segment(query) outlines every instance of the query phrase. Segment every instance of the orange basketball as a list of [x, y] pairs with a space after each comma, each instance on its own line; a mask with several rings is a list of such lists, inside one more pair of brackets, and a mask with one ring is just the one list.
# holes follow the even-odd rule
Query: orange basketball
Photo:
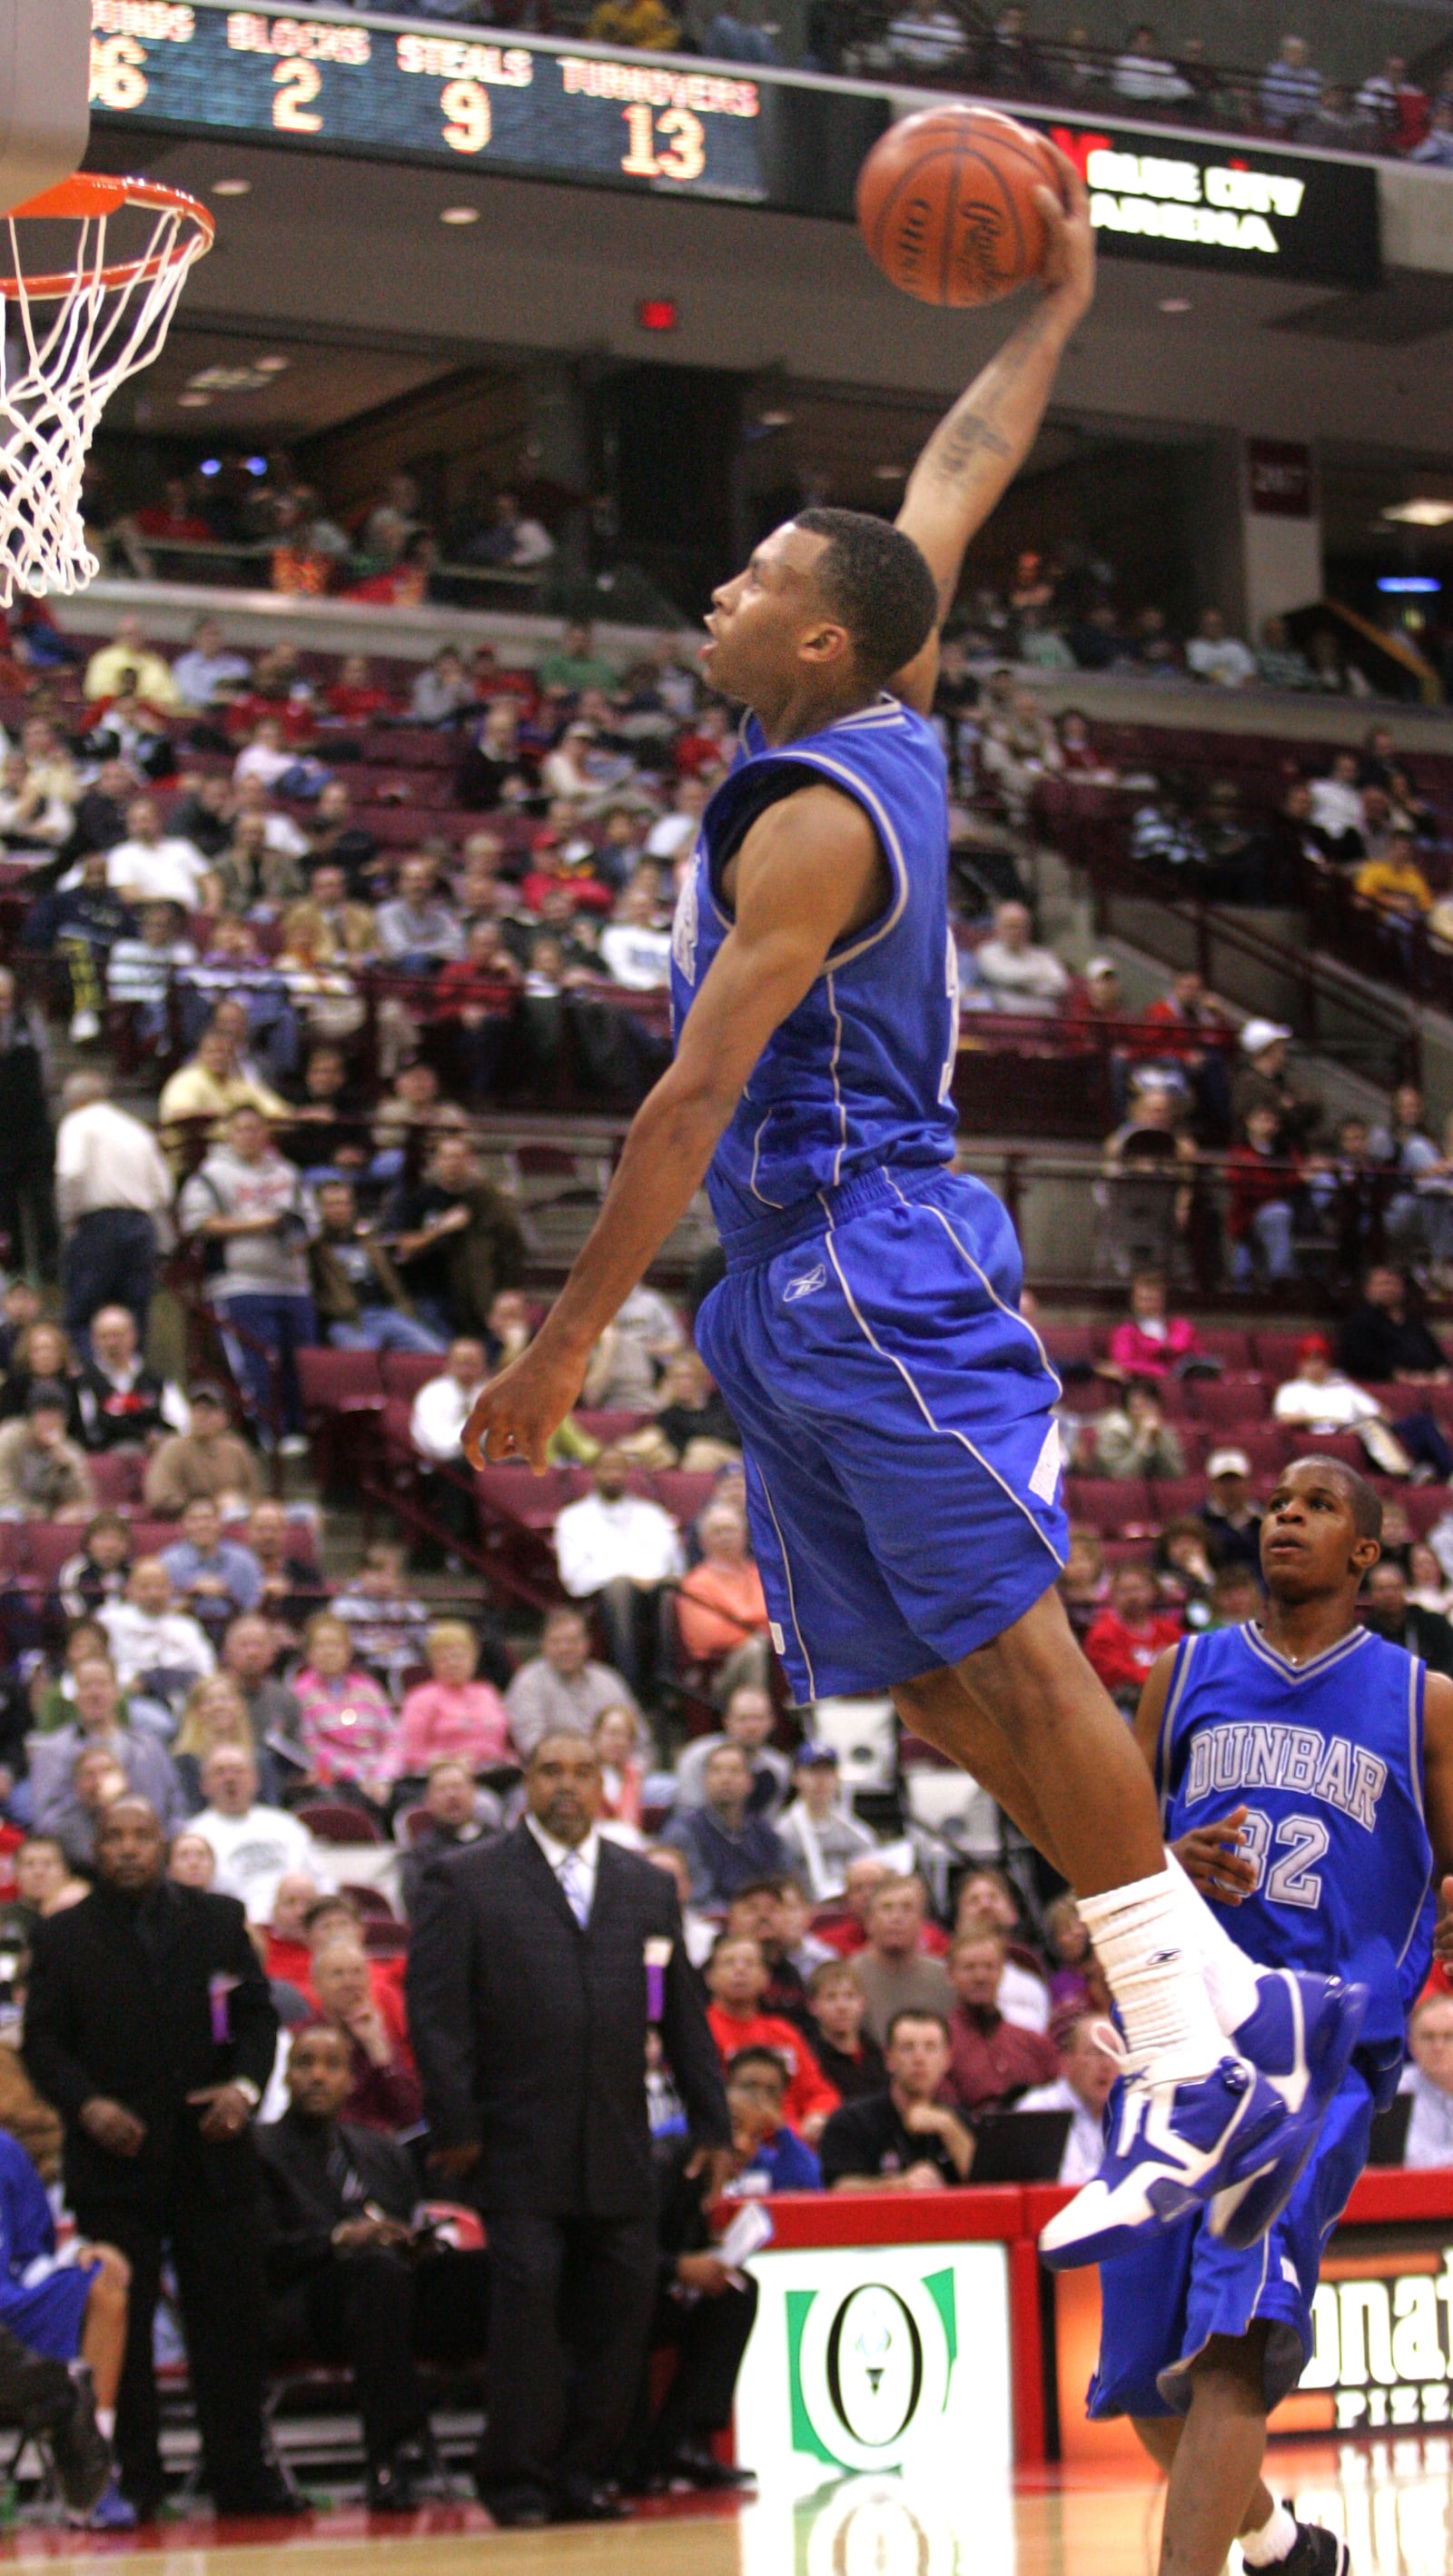
[[1061, 177], [1051, 149], [1038, 135], [995, 109], [953, 103], [912, 115], [891, 126], [874, 147], [861, 167], [856, 190], [857, 217], [869, 255], [894, 285], [929, 303], [965, 308], [997, 299], [1034, 277], [1044, 263], [1046, 228], [1033, 191], [1044, 184], [1063, 197]]

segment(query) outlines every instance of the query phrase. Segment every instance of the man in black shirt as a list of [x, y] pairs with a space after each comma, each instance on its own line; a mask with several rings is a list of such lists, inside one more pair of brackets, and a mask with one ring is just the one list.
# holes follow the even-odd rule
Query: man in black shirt
[[319, 1229], [309, 1249], [309, 1272], [316, 1310], [329, 1343], [336, 1348], [440, 1354], [445, 1342], [415, 1315], [391, 1257], [367, 1225], [359, 1221], [352, 1183], [342, 1179], [321, 1179], [315, 1184]]
[[410, 2157], [393, 2139], [339, 2119], [354, 2077], [346, 2040], [332, 2028], [311, 2027], [295, 2037], [285, 2075], [291, 2106], [279, 2121], [255, 2132], [263, 2179], [263, 2228], [271, 2306], [271, 2341], [279, 2351], [344, 2361], [353, 2369], [365, 2440], [369, 2510], [411, 2511], [418, 2502], [417, 2479], [430, 2449], [427, 2407], [415, 2367], [415, 2355], [453, 2361], [482, 2353], [485, 2337], [488, 2254], [439, 2248], [413, 2222], [419, 2187]]
[[92, 1359], [82, 1368], [75, 1386], [89, 1450], [106, 1452], [123, 1448], [154, 1449], [166, 1432], [183, 1429], [188, 1418], [180, 1402], [139, 1356], [136, 1322], [126, 1306], [106, 1305], [92, 1315], [90, 1329]]
[[394, 1255], [411, 1298], [426, 1320], [453, 1334], [485, 1333], [496, 1292], [523, 1284], [525, 1241], [517, 1214], [509, 1201], [478, 1172], [468, 1131], [448, 1126], [439, 1133], [425, 1179], [400, 1188], [389, 1214], [396, 1231]]
[[1375, 1265], [1366, 1272], [1362, 1300], [1343, 1321], [1338, 1338], [1338, 1362], [1346, 1374], [1362, 1385], [1448, 1378], [1448, 1359], [1422, 1318], [1411, 1310], [1407, 1282], [1401, 1273], [1388, 1265]]
[[429, 1772], [425, 1797], [415, 1814], [427, 1820], [413, 1837], [400, 1865], [401, 1891], [405, 1918], [411, 1920], [424, 1877], [433, 1861], [502, 1831], [503, 1813], [499, 1799], [490, 1790], [478, 1788], [470, 1763], [457, 1759], [440, 1759]]
[[1200, 1515], [1213, 1567], [1219, 1570], [1232, 1565], [1245, 1565], [1260, 1577], [1259, 1537], [1262, 1512], [1252, 1497], [1250, 1460], [1244, 1451], [1230, 1446], [1213, 1450], [1206, 1462], [1207, 1498]]
[[885, 2055], [889, 2081], [887, 2092], [845, 2104], [829, 2118], [818, 2147], [826, 2189], [895, 2190], [938, 2189], [967, 2182], [973, 2164], [974, 2142], [968, 2126], [936, 2099], [950, 2069], [948, 2022], [938, 2014], [906, 2009], [894, 2015], [888, 2029]]

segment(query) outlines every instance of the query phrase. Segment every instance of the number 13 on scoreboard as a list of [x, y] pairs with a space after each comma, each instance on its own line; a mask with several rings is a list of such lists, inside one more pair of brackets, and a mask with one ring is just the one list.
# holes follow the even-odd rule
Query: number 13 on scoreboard
[[[630, 147], [620, 164], [623, 174], [687, 183], [701, 176], [706, 166], [705, 129], [700, 118], [685, 108], [671, 108], [658, 115], [647, 104], [631, 104], [622, 110], [630, 136]], [[657, 137], [666, 137], [666, 149], [657, 149]]]

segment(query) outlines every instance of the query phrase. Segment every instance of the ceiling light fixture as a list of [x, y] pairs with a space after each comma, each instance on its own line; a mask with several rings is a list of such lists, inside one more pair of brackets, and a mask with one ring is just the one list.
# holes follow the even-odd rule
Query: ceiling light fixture
[[1177, 315], [1189, 312], [1192, 308], [1191, 300], [1185, 297], [1171, 296], [1159, 299], [1159, 310], [1164, 314]]
[[194, 391], [184, 391], [177, 398], [178, 408], [197, 409], [210, 407], [211, 397], [207, 393]]
[[221, 178], [213, 182], [211, 192], [220, 197], [241, 197], [251, 192], [252, 182], [244, 177]]
[[907, 469], [899, 464], [881, 463], [874, 468], [875, 479], [885, 482], [891, 482], [906, 479]]
[[480, 220], [479, 210], [474, 207], [461, 205], [444, 208], [440, 212], [439, 219], [442, 224], [455, 227], [471, 226]]
[[790, 411], [781, 409], [762, 411], [758, 416], [758, 426], [764, 429], [775, 429], [793, 424], [794, 415]]
[[278, 375], [290, 366], [290, 359], [286, 356], [279, 354], [261, 356], [253, 362], [255, 371], [267, 375]]
[[1403, 502], [1386, 507], [1381, 514], [1385, 521], [1417, 527], [1440, 528], [1453, 522], [1453, 499], [1442, 499], [1429, 496], [1416, 496]]

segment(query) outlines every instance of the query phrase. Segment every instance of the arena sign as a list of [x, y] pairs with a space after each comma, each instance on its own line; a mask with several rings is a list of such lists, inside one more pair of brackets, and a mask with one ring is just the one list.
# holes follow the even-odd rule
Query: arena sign
[[1085, 179], [1100, 249], [1110, 254], [1351, 287], [1375, 287], [1381, 275], [1377, 177], [1374, 167], [1318, 157], [1275, 153], [1238, 142], [1109, 126], [1087, 127], [1036, 114], [1025, 117], [1067, 153]]
[[1453, 2249], [1331, 2258], [1313, 2302], [1315, 2349], [1299, 2384], [1298, 2395], [1323, 2394], [1338, 2432], [1372, 2432], [1404, 2428], [1447, 2427], [1453, 2419]]
[[[771, 209], [851, 221], [857, 169], [889, 121], [929, 103], [923, 93], [662, 58], [410, 20], [300, 8], [288, 14], [219, 0], [93, 0], [92, 107], [99, 123], [192, 130], [299, 148], [762, 205]], [[1085, 125], [1030, 111], [1025, 118], [1053, 137], [1085, 173], [1102, 250], [1114, 255], [1356, 287], [1379, 278], [1377, 173], [1369, 166], [1115, 124]]]

